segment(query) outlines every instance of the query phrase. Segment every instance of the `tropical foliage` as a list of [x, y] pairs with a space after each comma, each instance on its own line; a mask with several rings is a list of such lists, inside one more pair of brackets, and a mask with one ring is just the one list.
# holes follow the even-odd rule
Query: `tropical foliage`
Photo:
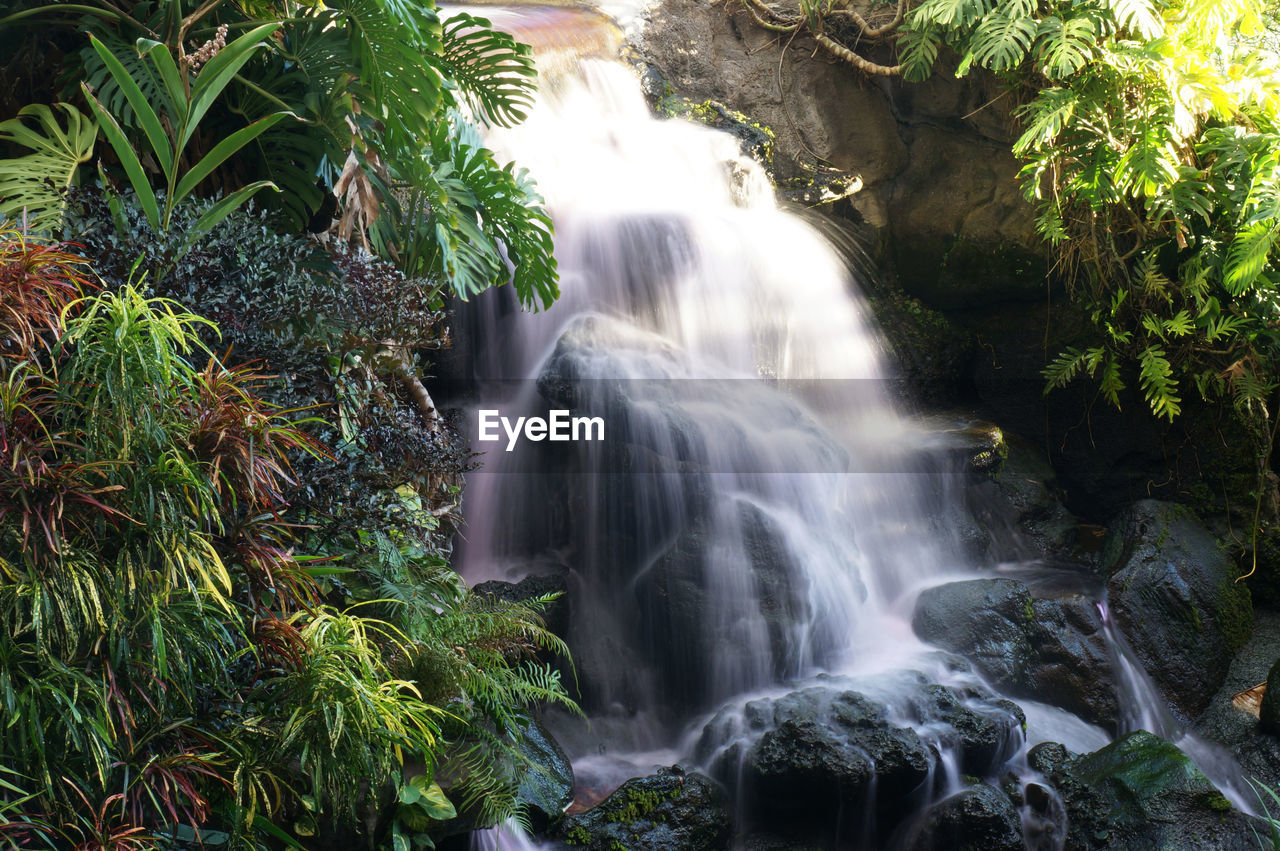
[[500, 166], [475, 134], [472, 122], [505, 125], [522, 119], [531, 101], [535, 71], [529, 50], [479, 17], [459, 14], [442, 23], [431, 5], [390, 0], [344, 0], [332, 3], [153, 2], [60, 4], [32, 0], [0, 20], [0, 36], [17, 46], [49, 36], [40, 28], [59, 25], [87, 33], [83, 45], [68, 54], [59, 78], [78, 82], [45, 93], [65, 112], [69, 123], [65, 129], [45, 110], [0, 124], [0, 139], [18, 144], [22, 154], [0, 163], [0, 215], [26, 215], [37, 231], [56, 226], [57, 188], [91, 179], [95, 122], [116, 157], [104, 174], [109, 186], [121, 178], [135, 191], [154, 229], [165, 230], [177, 204], [192, 192], [223, 197], [206, 226], [265, 187], [289, 229], [298, 230], [325, 212], [326, 197], [337, 199], [341, 235], [398, 262], [408, 274], [437, 276], [462, 299], [512, 278], [502, 249], [519, 253], [515, 286], [524, 305], [545, 308], [558, 294], [551, 245], [551, 223], [527, 174], [513, 166]]
[[[524, 305], [543, 308], [557, 296], [550, 223], [528, 175], [485, 150], [475, 124], [518, 122], [531, 104], [534, 69], [528, 49], [473, 15], [440, 20], [430, 5], [389, 0], [88, 3], [16, 2], [0, 20], [0, 46], [42, 73], [20, 72], [0, 96], [11, 108], [0, 137], [0, 215], [19, 222], [0, 233], [0, 695], [8, 722], [0, 742], [0, 840], [37, 848], [294, 847], [317, 839], [405, 849], [429, 847], [456, 814], [481, 825], [522, 813], [515, 788], [530, 767], [520, 742], [538, 703], [572, 704], [551, 659], [568, 653], [540, 623], [548, 597], [514, 605], [475, 596], [447, 565], [467, 453], [436, 409], [422, 379], [425, 355], [446, 344], [444, 300], [510, 282]], [[329, 230], [327, 243], [302, 234]]]
[[743, 0], [757, 23], [862, 50], [857, 67], [870, 63], [867, 45], [888, 40], [873, 71], [922, 81], [941, 64], [960, 76], [982, 70], [1004, 79], [1019, 133], [1011, 149], [1024, 163], [1021, 173], [1026, 196], [1039, 206], [1038, 228], [1053, 253], [1053, 271], [1092, 318], [1093, 338], [1054, 355], [1045, 370], [1046, 392], [1083, 378], [1091, 380], [1098, 397], [1118, 407], [1136, 389], [1156, 418], [1177, 418], [1189, 394], [1231, 402], [1256, 438], [1261, 476], [1270, 456], [1280, 368], [1280, 82], [1275, 51], [1265, 49], [1267, 12], [1256, 0], [1099, 0], [1038, 2], [975, 0], [923, 0], [912, 8], [901, 3], [874, 27], [843, 2], [808, 4], [791, 13], [755, 0]]
[[[387, 783], [411, 804], [401, 822], [379, 828], [424, 845], [433, 822], [453, 808], [431, 779], [434, 766], [448, 760], [459, 803], [492, 820], [519, 811], [514, 792], [526, 706], [545, 700], [570, 705], [556, 672], [535, 660], [539, 650], [564, 653], [563, 644], [539, 625], [543, 599], [520, 605], [477, 599], [445, 564], [433, 515], [411, 470], [388, 470], [374, 437], [380, 430], [375, 378], [335, 377], [343, 391], [335, 423], [278, 407], [261, 397], [294, 393], [246, 366], [226, 367], [204, 343], [217, 329], [172, 301], [144, 297], [129, 280], [96, 295], [84, 259], [10, 230], [0, 240], [0, 341], [0, 621], [0, 699], [11, 722], [0, 744], [7, 835], [52, 847], [157, 847], [179, 835], [237, 847], [265, 836], [303, 837], [366, 814]], [[355, 480], [344, 488], [332, 482], [340, 473]], [[334, 437], [332, 451], [312, 434]]]

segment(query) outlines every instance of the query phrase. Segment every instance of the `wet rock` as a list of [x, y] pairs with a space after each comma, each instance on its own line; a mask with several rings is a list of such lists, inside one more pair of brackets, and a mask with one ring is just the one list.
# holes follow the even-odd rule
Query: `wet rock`
[[922, 591], [913, 618], [913, 627], [920, 638], [965, 656], [998, 688], [1011, 694], [1048, 702], [1074, 712], [1086, 720], [1106, 726], [1115, 726], [1119, 710], [1110, 654], [1098, 610], [1086, 595], [1072, 593], [1056, 599], [1034, 599], [1025, 585], [1014, 579], [994, 578], [949, 583]]
[[1073, 594], [1057, 599], [1035, 599], [1032, 604], [1034, 616], [1030, 626], [1030, 637], [1034, 658], [1030, 673], [1031, 693], [1027, 695], [1073, 712], [1085, 720], [1107, 727], [1113, 727], [1120, 713], [1110, 651], [1104, 632], [1100, 614], [1094, 601], [1083, 594]]
[[1118, 625], [1167, 700], [1190, 717], [1203, 711], [1227, 674], [1233, 653], [1249, 639], [1254, 621], [1248, 588], [1235, 582], [1240, 571], [1219, 546], [1217, 541], [1186, 507], [1146, 499], [1133, 505], [1110, 527], [1099, 563], [1108, 577], [1109, 603]]
[[1183, 752], [1172, 744], [1145, 731], [1135, 731], [1101, 750], [1060, 763], [1050, 778], [1065, 799], [1069, 817], [1068, 847], [1073, 849], [1136, 848], [1159, 849], [1256, 849], [1250, 818], [1238, 812]]
[[1067, 749], [1064, 745], [1054, 742], [1043, 742], [1032, 747], [1027, 753], [1028, 765], [1034, 770], [1046, 776], [1051, 776], [1070, 760], [1078, 756]]
[[1079, 522], [1062, 504], [1058, 497], [1057, 476], [1042, 452], [1019, 439], [1002, 435], [999, 451], [987, 466], [985, 480], [975, 483], [966, 493], [968, 506], [977, 523], [985, 529], [992, 540], [993, 554], [998, 557], [1069, 556], [1076, 542]]
[[[841, 822], [866, 821], [873, 810], [877, 819], [895, 821], [903, 815], [907, 796], [922, 787], [936, 759], [912, 728], [892, 725], [886, 706], [857, 692], [836, 687], [813, 686], [772, 699], [752, 700], [742, 707], [728, 707], [709, 722], [695, 750], [695, 758], [711, 765], [712, 773], [737, 789], [735, 795], [743, 800], [753, 828], [793, 835], [788, 828], [801, 820], [823, 831]], [[874, 787], [874, 800], [868, 797]]]
[[[742, 501], [723, 514], [697, 519], [641, 571], [634, 584], [635, 608], [640, 634], [653, 639], [645, 642], [653, 668], [663, 678], [665, 699], [689, 710], [701, 709], [718, 655], [741, 650], [730, 643], [733, 632], [725, 617], [758, 619], [768, 637], [774, 679], [795, 676], [802, 661], [789, 655], [793, 648], [790, 636], [793, 625], [808, 614], [808, 595], [804, 574], [784, 543], [783, 532], [764, 509]], [[723, 551], [712, 548], [718, 534], [728, 531], [734, 546], [740, 546], [741, 567], [754, 581], [755, 600], [743, 600], [743, 611], [727, 612], [726, 601], [708, 592], [707, 560], [726, 557]]]
[[1009, 758], [1020, 744], [1023, 716], [1017, 706], [993, 696], [931, 684], [920, 675], [908, 673], [876, 686], [876, 699], [836, 681], [724, 709], [707, 725], [695, 751], [695, 759], [710, 765], [713, 774], [735, 788], [748, 816], [747, 829], [762, 843], [771, 836], [801, 837], [810, 847], [844, 847], [887, 837], [931, 792], [927, 779], [935, 773], [940, 748], [955, 753], [963, 772], [985, 773]]
[[976, 784], [932, 806], [926, 813], [918, 830], [910, 840], [907, 847], [915, 851], [1018, 851], [1024, 847], [1022, 827], [1017, 810], [1007, 796], [995, 787], [983, 784]]
[[955, 402], [963, 386], [961, 378], [974, 349], [971, 338], [951, 325], [941, 314], [924, 306], [920, 300], [907, 295], [891, 283], [876, 281], [869, 286], [868, 298], [877, 322], [894, 354], [894, 361], [906, 386], [916, 398], [932, 403], [950, 403]]
[[1277, 661], [1269, 671], [1267, 679], [1267, 688], [1261, 703], [1259, 725], [1262, 731], [1274, 734], [1280, 734], [1280, 661]]
[[1254, 634], [1248, 643], [1235, 655], [1226, 679], [1208, 707], [1197, 720], [1194, 732], [1206, 740], [1220, 744], [1229, 749], [1240, 765], [1243, 775], [1272, 788], [1280, 787], [1280, 736], [1261, 731], [1257, 712], [1236, 705], [1234, 696], [1268, 680], [1268, 674], [1280, 656], [1280, 613], [1260, 609], [1256, 612]]
[[996, 698], [962, 700], [955, 689], [935, 684], [924, 686], [917, 698], [912, 701], [913, 719], [918, 724], [941, 724], [954, 731], [959, 750], [960, 769], [965, 774], [983, 776], [1005, 761], [1021, 744], [1021, 728], [1025, 723], [1025, 716], [1017, 705], [1009, 701]]
[[518, 791], [519, 798], [528, 806], [534, 827], [538, 828], [560, 815], [573, 799], [574, 775], [571, 763], [558, 743], [536, 717], [523, 730], [518, 746], [519, 751], [530, 761], [531, 767], [522, 773]]
[[751, 808], [785, 820], [803, 817], [829, 821], [843, 808], [862, 806], [874, 780], [877, 806], [896, 806], [926, 780], [934, 760], [913, 729], [892, 726], [885, 706], [858, 693], [815, 687], [791, 693], [773, 701], [753, 701], [745, 713], [749, 726], [766, 731], [747, 749], [743, 762], [743, 784]]
[[671, 851], [707, 851], [729, 847], [729, 821], [723, 789], [707, 776], [694, 772], [686, 773], [677, 765], [650, 776], [629, 780], [602, 802], [584, 813], [566, 816], [552, 827], [551, 834], [572, 847], [584, 847], [593, 851], [612, 851], [619, 848], [659, 848]]
[[924, 640], [963, 655], [999, 689], [1025, 691], [1029, 685], [1027, 673], [1032, 657], [1029, 628], [1034, 612], [1030, 595], [1023, 583], [1010, 579], [978, 579], [951, 583], [926, 589], [918, 598], [912, 622], [916, 634]]

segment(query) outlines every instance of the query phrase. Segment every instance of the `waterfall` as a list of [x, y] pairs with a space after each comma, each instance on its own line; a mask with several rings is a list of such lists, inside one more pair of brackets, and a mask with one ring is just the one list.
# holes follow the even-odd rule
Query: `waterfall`
[[[541, 45], [546, 60], [539, 101], [526, 122], [487, 137], [498, 154], [531, 169], [554, 217], [562, 296], [553, 309], [536, 315], [519, 312], [507, 287], [486, 293], [457, 316], [461, 358], [475, 374], [464, 422], [482, 466], [468, 475], [459, 568], [471, 583], [553, 574], [568, 587], [568, 634], [591, 727], [558, 730], [578, 772], [609, 788], [658, 764], [694, 758], [699, 729], [712, 717], [736, 731], [748, 699], [779, 694], [820, 674], [856, 679], [936, 750], [939, 787], [961, 788], [951, 732], [918, 717], [903, 694], [925, 682], [983, 686], [915, 638], [909, 619], [920, 588], [977, 574], [938, 503], [957, 487], [929, 463], [919, 425], [896, 410], [887, 386], [892, 376], [847, 264], [817, 230], [776, 203], [768, 178], [732, 136], [690, 123], [653, 118], [634, 71], [608, 55], [615, 43], [577, 9], [484, 9], [497, 24]], [[548, 418], [556, 408], [602, 421], [602, 440], [508, 439], [480, 440], [483, 415]], [[1027, 745], [1050, 738], [1087, 751], [1107, 741], [1104, 731], [1053, 707], [1026, 702], [1030, 738], [1006, 743], [1005, 758], [1025, 756]], [[1158, 700], [1151, 691], [1135, 692], [1142, 680], [1121, 652], [1121, 675], [1133, 699]], [[515, 848], [515, 841], [498, 831], [482, 838], [487, 847]]]
[[[462, 572], [472, 581], [519, 575], [533, 554], [559, 553], [571, 568], [578, 628], [594, 636], [573, 643], [581, 667], [590, 672], [588, 708], [657, 712], [676, 722], [738, 694], [822, 670], [846, 671], [880, 664], [918, 645], [896, 607], [906, 592], [962, 563], [931, 526], [912, 449], [914, 427], [889, 403], [881, 346], [842, 259], [809, 224], [779, 208], [760, 165], [742, 156], [732, 136], [685, 122], [654, 119], [632, 70], [613, 60], [585, 59], [572, 74], [555, 75], [525, 124], [493, 136], [491, 144], [534, 172], [556, 221], [562, 297], [546, 314], [516, 316], [496, 297], [471, 315], [483, 408], [514, 418], [559, 402], [605, 420], [605, 442], [573, 444], [572, 458], [543, 442], [506, 452], [504, 443], [472, 444], [488, 451], [468, 481]], [[684, 593], [696, 611], [671, 612], [666, 599]]]

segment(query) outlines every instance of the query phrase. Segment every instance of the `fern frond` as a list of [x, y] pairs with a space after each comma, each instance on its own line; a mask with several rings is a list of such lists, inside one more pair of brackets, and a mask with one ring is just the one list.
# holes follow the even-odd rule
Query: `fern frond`
[[1280, 229], [1275, 222], [1258, 222], [1237, 233], [1228, 250], [1224, 267], [1224, 283], [1232, 294], [1238, 296], [1250, 290], [1254, 285], [1271, 259], [1271, 253], [1280, 234]]
[[1046, 380], [1045, 395], [1051, 390], [1064, 387], [1079, 375], [1089, 359], [1088, 351], [1068, 347], [1061, 353], [1041, 371]]
[[1125, 389], [1125, 385], [1121, 377], [1119, 363], [1114, 353], [1109, 353], [1101, 373], [1099, 389], [1102, 396], [1117, 409], [1121, 408], [1119, 393]]
[[1173, 375], [1173, 370], [1164, 350], [1156, 345], [1144, 350], [1140, 356], [1140, 384], [1150, 408], [1155, 415], [1171, 421], [1180, 413], [1180, 397], [1178, 393], [1178, 381]]

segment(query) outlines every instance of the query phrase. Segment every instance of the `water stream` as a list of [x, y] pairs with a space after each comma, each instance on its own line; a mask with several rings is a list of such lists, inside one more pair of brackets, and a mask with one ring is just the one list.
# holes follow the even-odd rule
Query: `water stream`
[[[533, 171], [555, 217], [563, 296], [551, 311], [519, 314], [505, 291], [487, 293], [459, 317], [459, 333], [480, 389], [468, 422], [475, 427], [481, 409], [512, 418], [567, 408], [603, 419], [603, 441], [486, 443], [471, 435], [484, 467], [467, 478], [465, 540], [458, 547], [459, 568], [471, 583], [550, 572], [565, 577], [572, 605], [568, 631], [591, 724], [557, 726], [581, 782], [607, 787], [677, 760], [709, 763], [723, 757], [735, 734], [723, 733], [718, 747], [698, 751], [704, 723], [734, 729], [749, 701], [782, 693], [826, 675], [878, 695], [940, 753], [933, 789], [956, 790], [961, 782], [948, 729], [911, 714], [904, 677], [979, 688], [983, 685], [914, 637], [909, 616], [920, 588], [977, 573], [937, 502], [956, 487], [921, 446], [920, 426], [891, 404], [883, 348], [841, 256], [802, 219], [779, 208], [764, 173], [726, 133], [652, 117], [633, 71], [615, 60], [569, 48], [548, 66], [538, 106], [522, 127], [492, 134], [492, 147]], [[1027, 703], [1028, 736], [1016, 730], [1003, 755], [1015, 765], [1031, 743], [1051, 739], [1085, 752], [1107, 741], [1106, 734], [1059, 709]], [[517, 34], [554, 32], [559, 9], [484, 11]], [[508, 830], [478, 839], [487, 848], [528, 848]], [[1181, 739], [1162, 719], [1142, 717], [1131, 724]], [[578, 39], [606, 53], [608, 37]]]

